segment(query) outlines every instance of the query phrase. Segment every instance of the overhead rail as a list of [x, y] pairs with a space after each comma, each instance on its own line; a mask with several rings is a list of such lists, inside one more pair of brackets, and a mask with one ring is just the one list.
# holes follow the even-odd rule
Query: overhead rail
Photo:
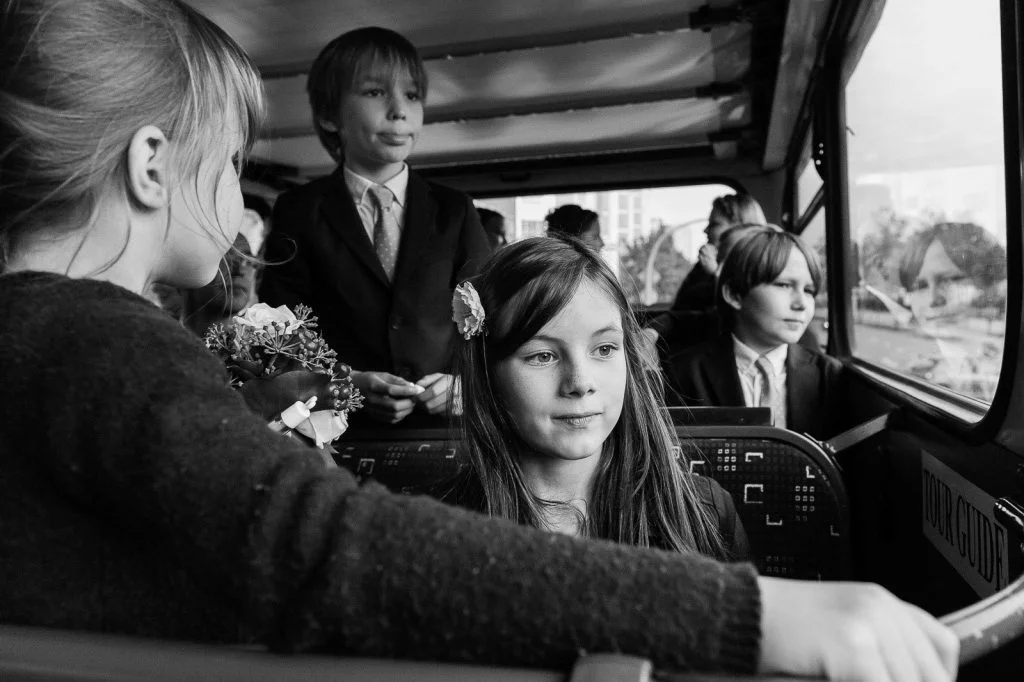
[[[611, 107], [653, 103], [689, 99], [715, 99], [740, 94], [745, 90], [742, 82], [716, 83], [689, 88], [679, 88], [639, 93], [597, 93], [551, 102], [533, 103], [521, 105], [501, 105], [493, 107], [475, 108], [469, 111], [460, 111], [453, 107], [432, 109], [428, 108], [424, 117], [424, 124], [451, 123], [478, 120], [602, 109]], [[267, 128], [260, 137], [264, 139], [289, 139], [316, 134], [311, 124]]]

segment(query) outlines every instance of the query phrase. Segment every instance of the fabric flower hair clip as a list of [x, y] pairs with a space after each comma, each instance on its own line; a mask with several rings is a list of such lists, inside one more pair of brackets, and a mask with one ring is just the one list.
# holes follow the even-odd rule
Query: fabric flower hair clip
[[452, 318], [459, 332], [465, 340], [469, 340], [478, 334], [485, 333], [484, 327], [486, 315], [478, 292], [470, 282], [466, 281], [455, 287], [452, 304], [453, 314]]

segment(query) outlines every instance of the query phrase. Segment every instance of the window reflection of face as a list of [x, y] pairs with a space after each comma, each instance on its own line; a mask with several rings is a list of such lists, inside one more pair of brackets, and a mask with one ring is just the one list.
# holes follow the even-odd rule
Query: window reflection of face
[[934, 239], [924, 254], [921, 268], [907, 296], [911, 308], [919, 319], [932, 319], [954, 315], [964, 311], [981, 291], [952, 260], [940, 240]]

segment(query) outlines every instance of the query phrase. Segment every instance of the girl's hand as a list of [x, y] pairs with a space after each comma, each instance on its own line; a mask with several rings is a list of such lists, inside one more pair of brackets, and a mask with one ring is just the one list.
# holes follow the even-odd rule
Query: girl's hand
[[425, 407], [427, 412], [432, 415], [447, 414], [449, 406], [450, 393], [454, 393], [451, 404], [454, 416], [462, 415], [460, 383], [451, 374], [433, 373], [423, 377], [415, 383], [426, 390], [414, 399]]
[[392, 374], [384, 372], [362, 371], [353, 371], [351, 375], [353, 383], [365, 397], [364, 411], [374, 419], [390, 424], [398, 423], [411, 413], [417, 403], [410, 399], [424, 393], [424, 388]]
[[711, 243], [706, 243], [700, 247], [698, 257], [699, 263], [708, 274], [714, 274], [717, 270], [718, 265], [717, 258], [717, 247]]
[[958, 667], [959, 641], [952, 632], [920, 608], [902, 601], [878, 585], [862, 583], [819, 583], [759, 577], [762, 598], [762, 639], [759, 672], [826, 677], [833, 680], [899, 682], [906, 680], [946, 681], [955, 679]]

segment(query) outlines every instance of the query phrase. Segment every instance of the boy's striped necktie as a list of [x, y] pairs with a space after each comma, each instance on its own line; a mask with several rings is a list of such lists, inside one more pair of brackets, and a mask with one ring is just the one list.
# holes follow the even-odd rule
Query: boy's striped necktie
[[377, 208], [373, 234], [373, 241], [374, 249], [383, 269], [389, 280], [393, 280], [400, 237], [400, 232], [397, 216], [393, 209], [395, 197], [391, 190], [384, 186], [374, 185], [368, 189], [375, 202]]
[[772, 423], [774, 424], [779, 416], [778, 407], [775, 403], [775, 399], [777, 392], [775, 389], [775, 373], [770, 361], [763, 355], [758, 357], [755, 362], [755, 366], [760, 377], [760, 390], [757, 407], [772, 407]]

